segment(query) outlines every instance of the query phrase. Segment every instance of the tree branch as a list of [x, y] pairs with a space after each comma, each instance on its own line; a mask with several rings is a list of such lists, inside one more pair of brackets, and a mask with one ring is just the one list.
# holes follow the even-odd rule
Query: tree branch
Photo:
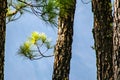
[[91, 0], [87, 2], [86, 2], [82, 0], [80, 1], [84, 4], [87, 4], [91, 2]]

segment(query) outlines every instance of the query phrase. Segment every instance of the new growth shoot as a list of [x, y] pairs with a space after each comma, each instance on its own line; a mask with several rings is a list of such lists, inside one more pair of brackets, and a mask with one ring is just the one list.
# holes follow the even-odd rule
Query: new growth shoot
[[19, 54], [31, 60], [37, 60], [43, 58], [51, 57], [55, 55], [45, 55], [45, 52], [46, 54], [48, 50], [53, 48], [53, 46], [51, 46], [51, 42], [44, 33], [32, 32], [31, 36], [28, 38], [28, 40], [21, 45], [18, 51], [18, 55]]

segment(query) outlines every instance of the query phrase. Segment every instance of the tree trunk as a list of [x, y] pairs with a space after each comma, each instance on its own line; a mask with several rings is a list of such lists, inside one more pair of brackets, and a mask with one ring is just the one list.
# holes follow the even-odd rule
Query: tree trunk
[[0, 0], [0, 80], [4, 80], [4, 57], [5, 43], [5, 37], [6, 23], [6, 12], [7, 4], [7, 0]]
[[59, 17], [58, 22], [58, 37], [57, 42], [55, 48], [54, 54], [55, 54], [54, 64], [54, 68], [53, 73], [52, 80], [69, 80], [70, 66], [71, 54], [72, 44], [73, 38], [72, 40], [73, 34], [73, 26], [74, 18], [75, 8], [76, 0], [71, 0], [75, 2], [71, 3], [74, 4], [69, 6], [69, 7], [64, 8], [64, 11], [63, 8], [61, 8]]
[[114, 72], [114, 80], [120, 80], [120, 1], [119, 0], [115, 0], [114, 5], [114, 25], [113, 32], [114, 30], [113, 39], [113, 58]]
[[94, 14], [94, 24], [93, 33], [95, 44], [94, 42], [95, 47], [97, 62], [96, 60], [97, 64], [96, 62], [97, 68], [97, 80], [113, 80], [113, 65], [112, 60], [113, 44], [113, 32], [112, 21], [113, 23], [112, 14], [112, 9], [111, 0], [92, 0], [92, 10]]

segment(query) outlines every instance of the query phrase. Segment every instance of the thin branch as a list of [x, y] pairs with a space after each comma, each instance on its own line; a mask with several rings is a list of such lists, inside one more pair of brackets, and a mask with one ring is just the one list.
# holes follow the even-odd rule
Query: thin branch
[[36, 58], [32, 58], [29, 60], [38, 60], [43, 58], [44, 57], [40, 57]]
[[36, 46], [38, 50], [38, 51], [42, 57], [53, 57], [55, 55], [49, 55], [47, 56], [42, 54], [44, 53], [41, 53], [41, 52], [38, 45], [36, 45]]
[[23, 3], [29, 6], [32, 6], [31, 3], [28, 3], [24, 1], [20, 0], [18, 0], [18, 1]]
[[48, 50], [47, 48], [43, 53], [42, 51], [43, 54], [47, 52]]
[[20, 0], [18, 0], [18, 1], [23, 3], [31, 7], [45, 7], [43, 5], [39, 5], [33, 4]]
[[32, 14], [32, 12], [31, 11], [26, 9], [21, 9], [27, 12]]
[[87, 4], [91, 2], [91, 0], [87, 2], [86, 2], [83, 0], [80, 1], [84, 4]]
[[[15, 10], [10, 13], [9, 13], [5, 16], [8, 17], [8, 22], [5, 24], [7, 24], [12, 21], [14, 21], [20, 18], [22, 14], [21, 9], [25, 9], [23, 8], [27, 7], [27, 5], [21, 6], [18, 8], [16, 6], [12, 5], [10, 6], [15, 9]], [[17, 13], [19, 13], [21, 14], [17, 17], [15, 17]]]
[[49, 56], [41, 56], [41, 55], [38, 57], [28, 58], [31, 60], [37, 60], [41, 59], [45, 57], [53, 57], [55, 55], [51, 56], [53, 55]]
[[17, 20], [23, 15], [21, 14], [17, 17], [15, 19], [16, 13], [13, 17], [13, 19], [11, 16], [10, 20], [8, 16], [8, 20], [9, 19], [6, 23], [7, 24], [10, 22]]
[[30, 50], [33, 52], [38, 52], [38, 50]]

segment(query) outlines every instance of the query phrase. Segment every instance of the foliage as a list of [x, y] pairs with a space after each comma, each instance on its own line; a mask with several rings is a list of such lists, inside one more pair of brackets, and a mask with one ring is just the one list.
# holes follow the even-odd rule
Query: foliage
[[[45, 53], [49, 50], [47, 49], [52, 49], [53, 47], [52, 45], [51, 47], [51, 42], [50, 41], [44, 33], [33, 32], [26, 42], [22, 43], [24, 44], [20, 46], [18, 53], [19, 54], [30, 59], [31, 60], [42, 59], [40, 58], [47, 57], [51, 57], [54, 55], [49, 55], [47, 56], [43, 54]], [[43, 50], [45, 51], [42, 51]]]
[[[58, 0], [14, 0], [14, 2], [11, 1], [13, 0], [8, 0], [8, 7], [7, 18], [8, 22], [13, 21], [20, 18], [24, 11], [31, 12], [29, 13], [34, 13], [36, 16], [40, 18], [47, 23], [57, 26], [57, 21], [58, 15], [60, 16], [65, 15], [69, 12], [66, 11], [70, 11], [71, 5], [72, 7], [74, 3], [73, 1], [75, 0], [64, 0], [66, 1]], [[59, 12], [61, 11], [62, 13]], [[17, 15], [19, 14], [20, 16]]]
[[26, 11], [25, 7], [26, 8], [29, 7], [25, 4], [20, 2], [15, 3], [17, 2], [12, 2], [8, 1], [8, 7], [6, 15], [7, 19], [7, 23], [13, 21], [14, 21], [20, 18], [24, 11]]
[[43, 20], [50, 23], [55, 25], [56, 26], [57, 26], [57, 22], [55, 21], [57, 21], [58, 11], [57, 7], [56, 7], [54, 2], [52, 1], [54, 0], [47, 0], [48, 3], [46, 5], [48, 6], [44, 6], [42, 9], [42, 15], [41, 16]]
[[[8, 5], [7, 18], [8, 22], [13, 21], [20, 18], [24, 11], [31, 12], [29, 13], [34, 13], [36, 16], [40, 18], [47, 23], [49, 23], [53, 25], [57, 26], [57, 22], [55, 21], [57, 21], [57, 17], [58, 13], [57, 14], [57, 9], [54, 5], [53, 1], [51, 0], [15, 0], [13, 3], [12, 0], [8, 0]], [[20, 15], [20, 16], [16, 18], [16, 14], [18, 16], [19, 13]]]
[[71, 8], [75, 7], [74, 6], [74, 2], [75, 4], [74, 0], [64, 0], [66, 1], [60, 0], [54, 0], [54, 3], [57, 5], [54, 5], [58, 7], [60, 12], [59, 11], [59, 16], [69, 15], [69, 14], [71, 10]]

